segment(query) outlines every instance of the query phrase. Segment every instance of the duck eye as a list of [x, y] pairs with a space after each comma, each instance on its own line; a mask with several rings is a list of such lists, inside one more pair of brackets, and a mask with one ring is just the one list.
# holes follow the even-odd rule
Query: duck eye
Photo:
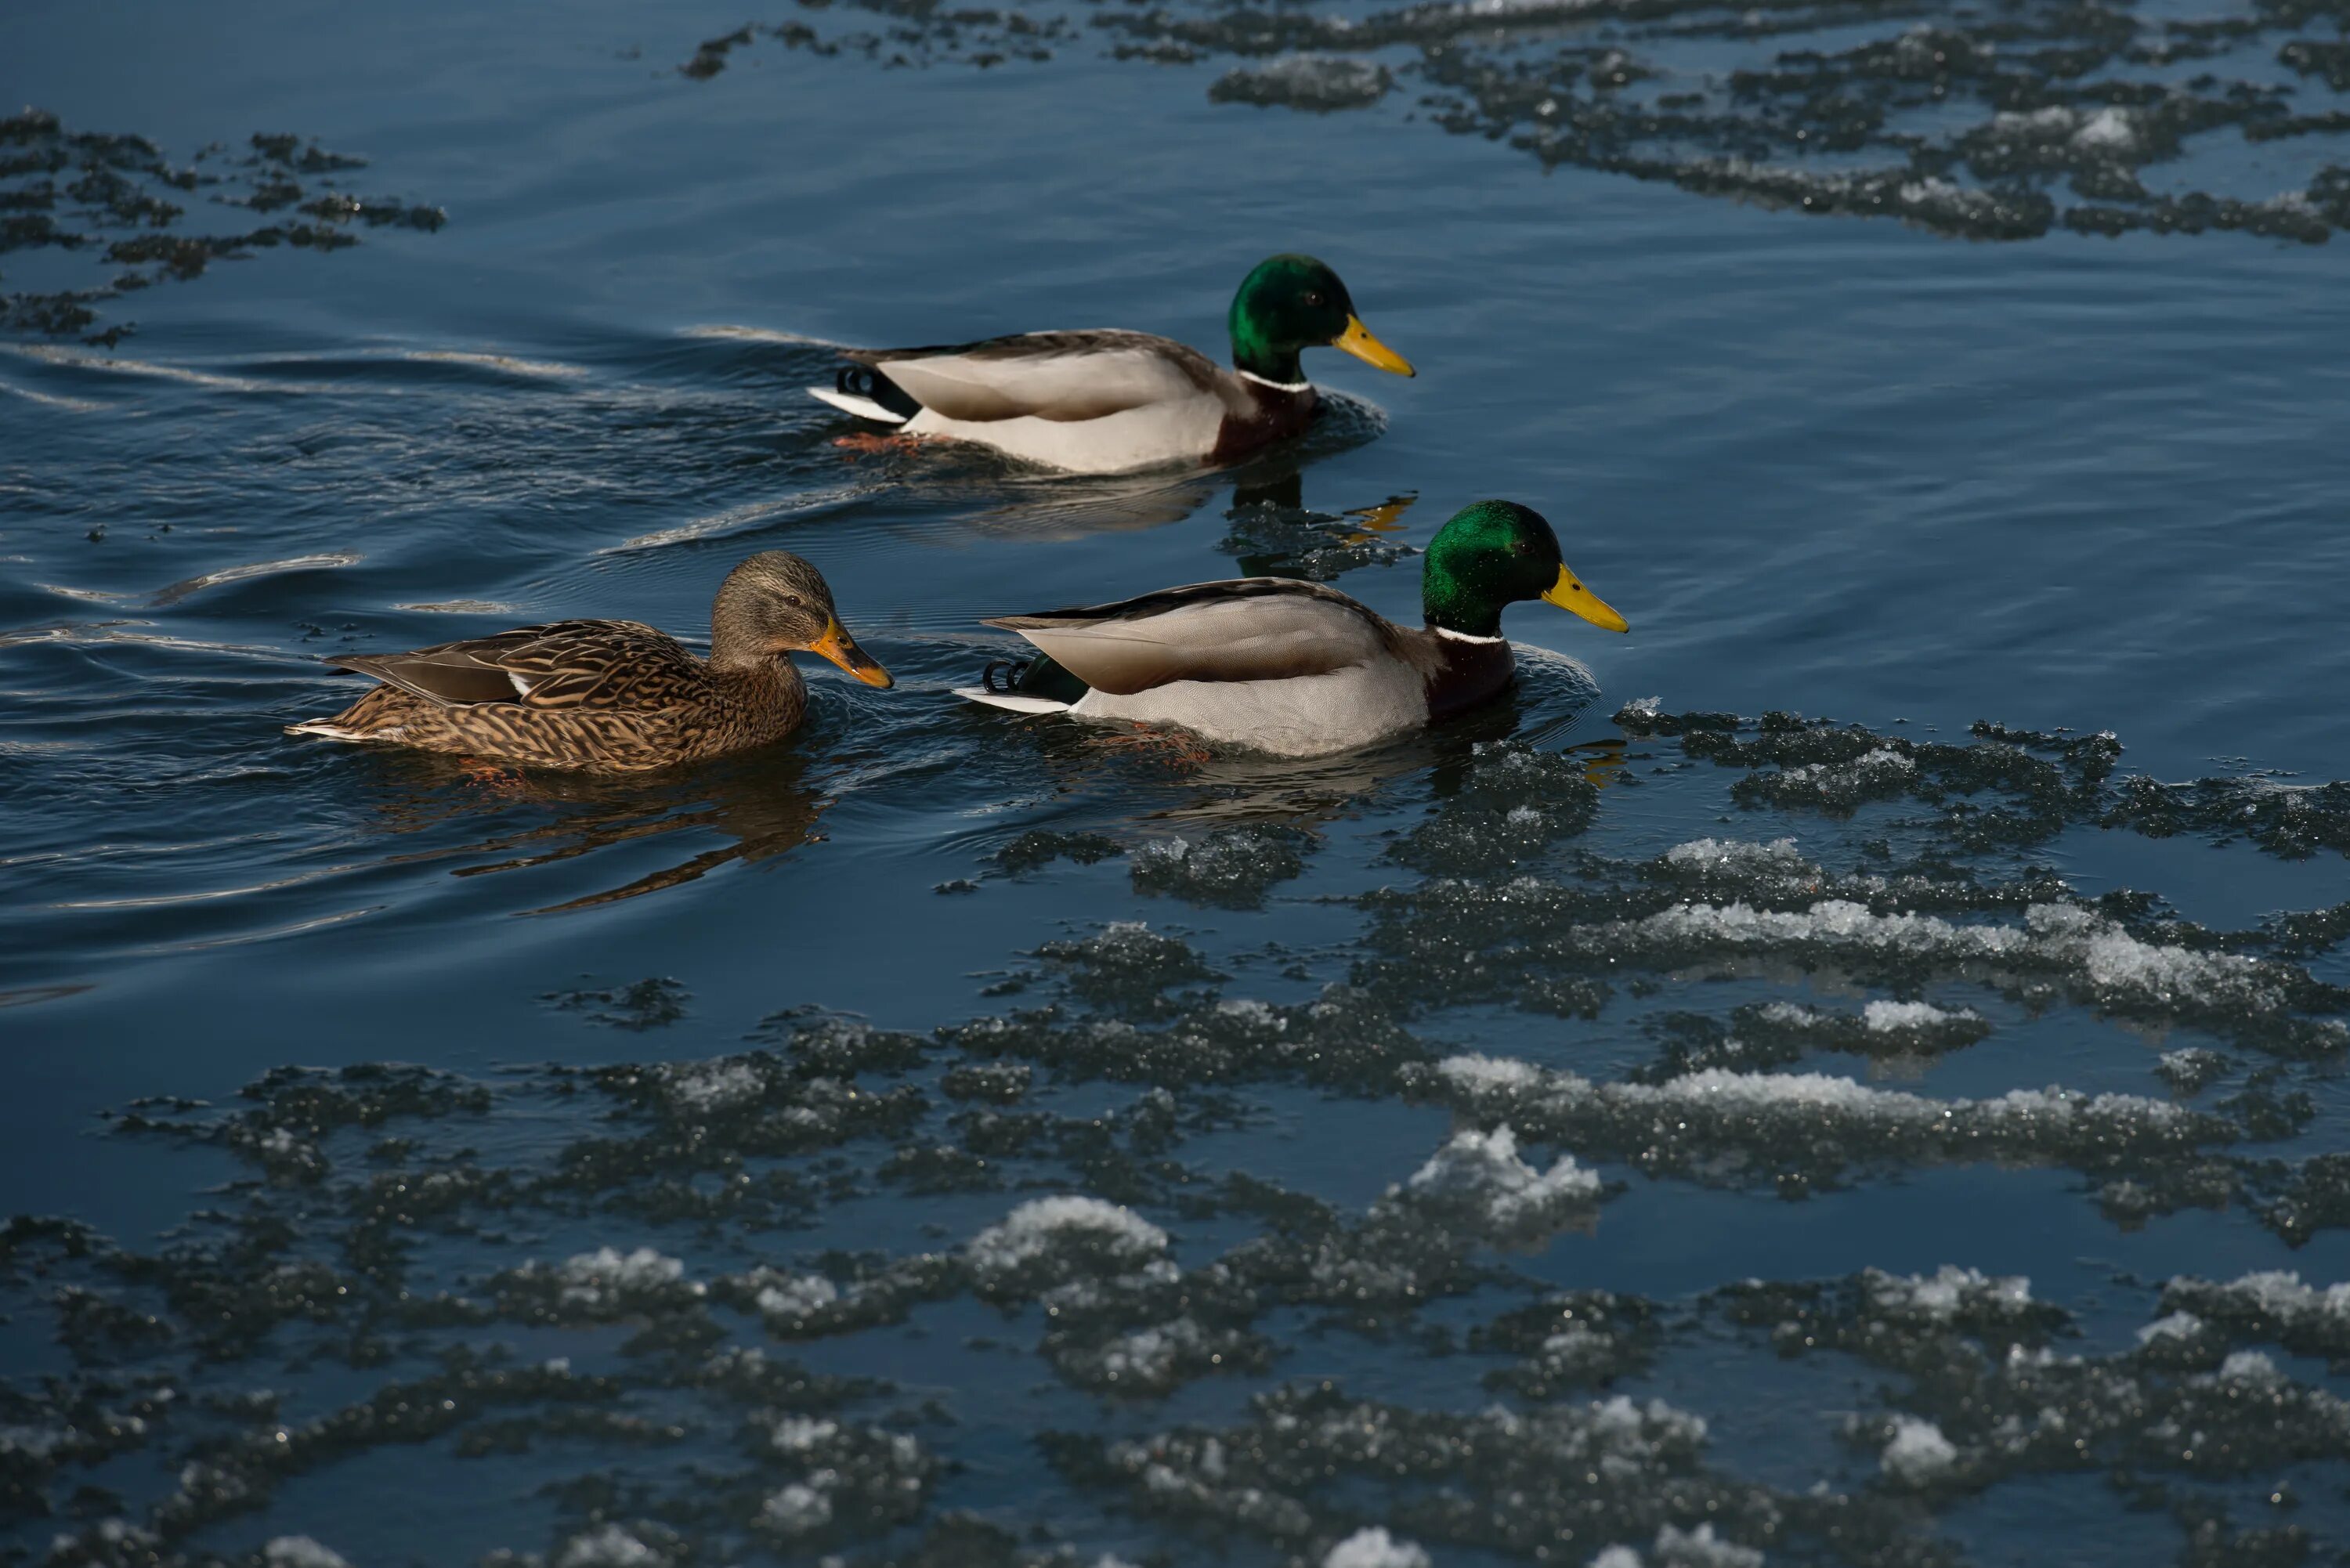
[[797, 595], [785, 595], [785, 603], [795, 608], [804, 607], [803, 600]]
[[1305, 303], [1310, 306], [1318, 307], [1324, 304], [1324, 296], [1318, 291], [1309, 291], [1305, 297]]

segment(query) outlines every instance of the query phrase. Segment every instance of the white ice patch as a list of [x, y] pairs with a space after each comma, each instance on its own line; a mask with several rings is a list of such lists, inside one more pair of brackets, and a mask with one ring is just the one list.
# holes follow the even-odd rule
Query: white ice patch
[[758, 1097], [764, 1090], [764, 1082], [756, 1070], [740, 1060], [675, 1064], [663, 1070], [662, 1086], [674, 1106], [688, 1112], [705, 1112]]
[[665, 1559], [660, 1552], [623, 1527], [608, 1523], [597, 1531], [575, 1536], [564, 1544], [555, 1559], [557, 1568], [660, 1568]]
[[828, 1420], [786, 1416], [775, 1422], [771, 1434], [771, 1441], [777, 1451], [790, 1455], [803, 1455], [829, 1442], [840, 1431], [837, 1423]]
[[2297, 1272], [2264, 1271], [2247, 1274], [2231, 1282], [2209, 1284], [2183, 1279], [2173, 1281], [2174, 1287], [2194, 1287], [2199, 1296], [2215, 1297], [2220, 1303], [2260, 1313], [2288, 1327], [2350, 1324], [2350, 1282], [2320, 1288], [2305, 1284]]
[[1493, 1227], [1506, 1230], [1537, 1220], [1557, 1210], [1596, 1201], [1604, 1185], [1597, 1173], [1579, 1167], [1571, 1154], [1562, 1154], [1547, 1172], [1540, 1172], [1518, 1156], [1514, 1131], [1505, 1124], [1488, 1134], [1471, 1129], [1458, 1133], [1409, 1179], [1406, 1189], [1413, 1196], [1467, 1200], [1477, 1204]]
[[1912, 1486], [1927, 1485], [1947, 1477], [1957, 1462], [1958, 1450], [1934, 1422], [1906, 1416], [1894, 1417], [1893, 1429], [1879, 1459], [1886, 1474]]
[[1332, 1547], [1323, 1560], [1323, 1568], [1430, 1568], [1430, 1555], [1414, 1542], [1395, 1539], [1385, 1528], [1370, 1527], [1360, 1530]]
[[348, 1562], [338, 1553], [308, 1536], [282, 1536], [271, 1540], [263, 1546], [262, 1556], [265, 1568], [350, 1568]]
[[1889, 1033], [1926, 1030], [1950, 1023], [1977, 1021], [1980, 1016], [1970, 1010], [1950, 1012], [1926, 1002], [1873, 1000], [1865, 1006], [1862, 1015], [1863, 1026], [1873, 1033]]
[[2058, 1088], [2017, 1090], [1990, 1100], [1942, 1099], [1869, 1087], [1849, 1078], [1823, 1074], [1742, 1073], [1712, 1067], [1655, 1085], [1630, 1082], [1595, 1083], [1572, 1073], [1475, 1055], [1440, 1060], [1433, 1071], [1478, 1113], [1499, 1119], [1515, 1116], [1704, 1118], [1753, 1126], [1783, 1125], [1787, 1118], [1942, 1138], [2003, 1139], [2043, 1145], [2054, 1137], [2096, 1139], [2177, 1128], [2190, 1121], [2189, 1114], [2168, 1101], [2118, 1094], [2085, 1095]]
[[1946, 1324], [1968, 1308], [2012, 1314], [2031, 1305], [2030, 1280], [2023, 1276], [1987, 1276], [1976, 1269], [1945, 1265], [1933, 1275], [1898, 1276], [1870, 1269], [1864, 1272], [1864, 1286], [1872, 1304], [1877, 1311], [1900, 1313]]
[[2075, 148], [2104, 152], [2124, 152], [2137, 145], [2138, 136], [2133, 118], [2126, 109], [2107, 106], [2088, 118], [2071, 136], [2071, 142]]
[[1774, 872], [1810, 872], [1816, 869], [1801, 856], [1794, 837], [1782, 837], [1766, 843], [1708, 838], [1682, 843], [1668, 850], [1663, 857], [1668, 864], [1681, 867]]
[[1090, 1197], [1063, 1196], [1034, 1200], [1017, 1207], [1001, 1224], [983, 1231], [968, 1244], [967, 1255], [973, 1267], [983, 1275], [1005, 1275], [1046, 1254], [1059, 1240], [1080, 1237], [1099, 1241], [1120, 1261], [1139, 1264], [1165, 1251], [1170, 1242], [1167, 1233], [1126, 1208]]
[[1589, 1562], [1588, 1568], [1762, 1568], [1766, 1559], [1761, 1551], [1718, 1538], [1711, 1524], [1701, 1524], [1686, 1532], [1671, 1525], [1661, 1526], [1647, 1558], [1630, 1546], [1617, 1544], [1604, 1549]]
[[753, 1300], [763, 1316], [786, 1324], [795, 1324], [837, 1303], [841, 1293], [829, 1278], [820, 1275], [792, 1275], [773, 1273], [768, 1282], [761, 1284]]
[[760, 1515], [762, 1522], [784, 1533], [794, 1535], [808, 1533], [827, 1526], [833, 1518], [833, 1507], [827, 1491], [807, 1483], [791, 1482], [765, 1499]]
[[613, 1306], [629, 1293], [657, 1289], [681, 1280], [683, 1272], [683, 1262], [645, 1246], [625, 1254], [609, 1246], [575, 1256], [560, 1266], [559, 1276], [562, 1285], [560, 1299], [565, 1304], [592, 1310]]
[[2137, 1331], [2137, 1337], [2140, 1345], [2148, 1345], [2164, 1340], [2180, 1340], [2191, 1338], [2199, 1333], [2203, 1326], [2202, 1320], [2190, 1313], [2182, 1311], [2173, 1313], [2143, 1326]]

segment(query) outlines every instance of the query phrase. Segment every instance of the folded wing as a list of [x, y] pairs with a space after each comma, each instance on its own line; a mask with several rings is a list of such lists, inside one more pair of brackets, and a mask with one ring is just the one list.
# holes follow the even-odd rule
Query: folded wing
[[1026, 417], [1059, 421], [1087, 421], [1141, 407], [1218, 395], [1217, 369], [1204, 356], [1180, 344], [1144, 333], [1100, 330], [1026, 334], [955, 347], [849, 351], [847, 357], [879, 372], [925, 408], [951, 420], [983, 422]]
[[656, 704], [669, 690], [705, 680], [702, 665], [668, 636], [639, 622], [577, 619], [533, 627], [401, 653], [336, 657], [328, 662], [373, 677], [429, 701], [453, 707], [505, 701], [537, 710], [588, 708], [628, 709]]
[[994, 618], [985, 623], [1018, 633], [1089, 686], [1113, 695], [1128, 695], [1176, 681], [1255, 681], [1317, 675], [1364, 664], [1393, 649], [1394, 628], [1350, 597], [1317, 584], [1272, 578], [1249, 578], [1175, 588], [1114, 604]]

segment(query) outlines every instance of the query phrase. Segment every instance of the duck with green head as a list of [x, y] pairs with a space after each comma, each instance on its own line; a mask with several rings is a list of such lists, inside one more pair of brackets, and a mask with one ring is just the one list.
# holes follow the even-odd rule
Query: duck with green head
[[968, 699], [1022, 712], [1059, 712], [1180, 727], [1212, 742], [1285, 756], [1318, 756], [1357, 748], [1459, 712], [1500, 694], [1513, 678], [1515, 659], [1501, 630], [1501, 614], [1510, 604], [1540, 598], [1611, 631], [1628, 631], [1625, 618], [1591, 592], [1565, 563], [1549, 522], [1528, 506], [1499, 500], [1476, 503], [1455, 514], [1430, 542], [1422, 568], [1422, 627], [1399, 627], [1335, 588], [1309, 582], [1260, 576], [1175, 587], [1116, 603], [990, 619], [986, 624], [1016, 632], [1041, 651], [1008, 681], [959, 690]]
[[1226, 462], [1304, 431], [1315, 410], [1315, 393], [1300, 363], [1305, 349], [1331, 346], [1392, 373], [1411, 377], [1414, 369], [1364, 327], [1344, 284], [1326, 265], [1308, 255], [1281, 254], [1264, 260], [1243, 279], [1228, 313], [1233, 367], [1225, 370], [1191, 348], [1151, 334], [1117, 329], [1029, 333], [953, 346], [844, 351], [855, 366], [839, 373], [835, 388], [808, 388], [812, 396], [854, 415], [893, 424], [903, 436], [949, 438], [984, 444], [1023, 460], [1072, 472], [1118, 472], [1177, 463]]

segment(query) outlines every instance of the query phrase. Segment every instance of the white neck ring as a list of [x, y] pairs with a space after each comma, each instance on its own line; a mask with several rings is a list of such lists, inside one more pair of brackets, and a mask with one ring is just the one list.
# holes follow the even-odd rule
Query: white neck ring
[[1241, 379], [1272, 389], [1293, 393], [1309, 390], [1312, 387], [1310, 380], [1302, 379], [1295, 382], [1283, 382], [1271, 379], [1243, 369], [1236, 369], [1235, 373]]

